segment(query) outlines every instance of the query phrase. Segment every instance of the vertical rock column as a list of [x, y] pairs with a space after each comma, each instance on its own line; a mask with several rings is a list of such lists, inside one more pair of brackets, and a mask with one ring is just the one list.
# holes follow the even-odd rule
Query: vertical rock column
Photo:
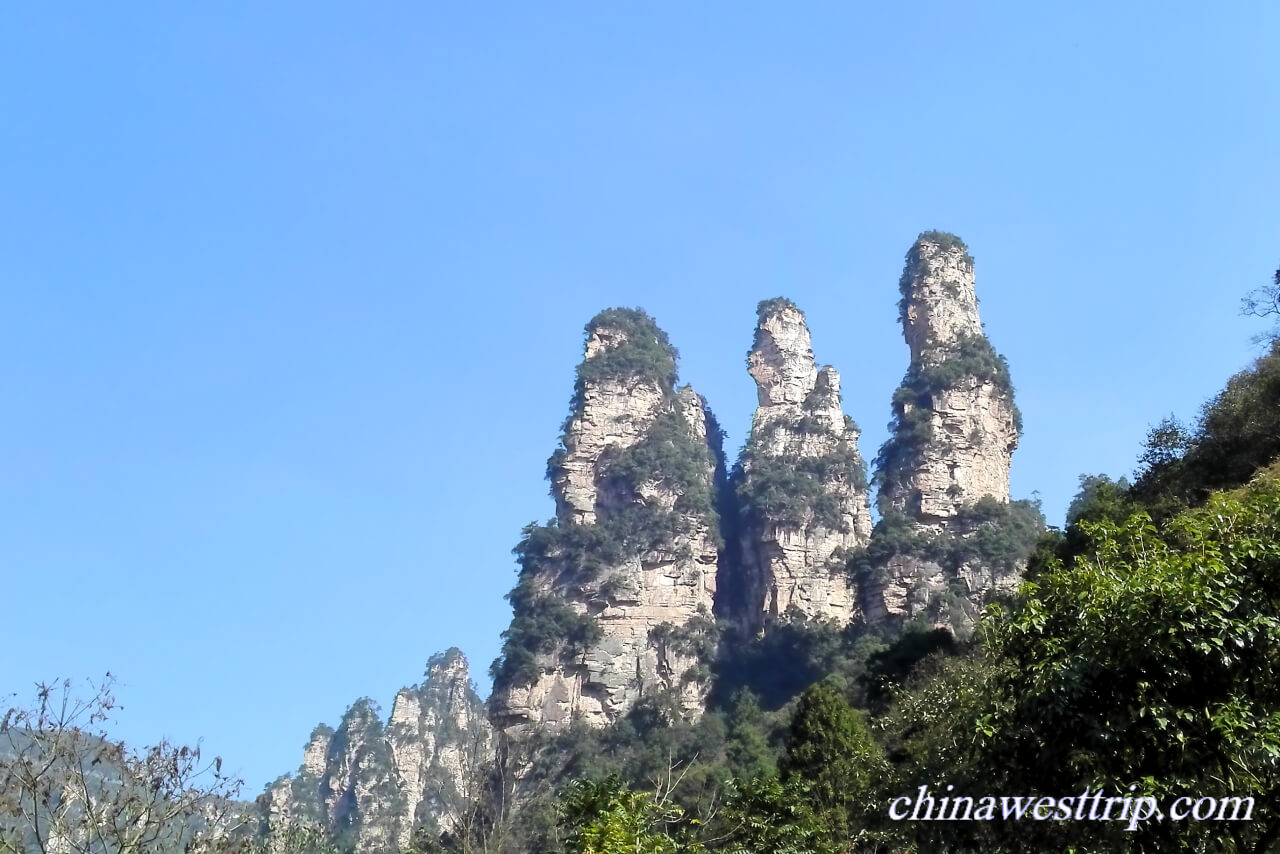
[[909, 371], [894, 398], [893, 434], [879, 457], [882, 507], [905, 513], [920, 524], [940, 529], [964, 506], [988, 495], [1004, 503], [1009, 500], [1009, 469], [1021, 429], [1006, 361], [992, 349], [979, 318], [973, 260], [963, 242], [949, 233], [925, 232], [910, 249], [901, 283], [900, 317], [911, 356]]
[[[924, 232], [909, 250], [900, 284], [900, 318], [911, 358], [906, 376], [894, 395], [891, 434], [875, 461], [882, 517], [858, 572], [863, 613], [867, 622], [921, 620], [966, 633], [990, 591], [1015, 587], [1032, 544], [1044, 524], [1037, 508], [1026, 502], [1009, 503], [1009, 470], [1021, 427], [1006, 360], [991, 347], [979, 317], [972, 258], [960, 238], [941, 232]], [[975, 537], [983, 529], [1004, 529], [1001, 537]]]
[[865, 467], [857, 449], [858, 429], [841, 410], [840, 377], [830, 365], [818, 370], [811, 347], [810, 334], [803, 313], [789, 300], [778, 298], [760, 303], [755, 338], [747, 359], [749, 372], [757, 384], [758, 404], [737, 477], [737, 490], [742, 509], [741, 540], [747, 626], [751, 629], [791, 611], [807, 618], [825, 618], [845, 625], [856, 613], [856, 597], [842, 560], [843, 551], [867, 544], [871, 529]]
[[714, 640], [711, 610], [715, 593], [718, 525], [713, 506], [713, 477], [718, 461], [709, 439], [705, 401], [688, 387], [676, 389], [675, 351], [650, 316], [639, 310], [612, 309], [601, 313], [586, 326], [586, 346], [562, 440], [547, 466], [558, 515], [549, 525], [529, 527], [516, 551], [521, 564], [519, 584], [508, 596], [515, 613], [494, 671], [495, 685], [489, 708], [495, 725], [512, 732], [554, 732], [578, 717], [591, 725], [604, 725], [624, 715], [643, 695], [670, 691], [690, 718], [701, 712]]

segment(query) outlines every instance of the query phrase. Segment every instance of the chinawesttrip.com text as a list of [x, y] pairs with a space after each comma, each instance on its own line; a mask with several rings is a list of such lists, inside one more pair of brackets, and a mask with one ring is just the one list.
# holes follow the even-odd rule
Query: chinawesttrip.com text
[[1129, 792], [1108, 795], [1105, 789], [1091, 790], [1087, 788], [1081, 794], [1061, 797], [1043, 796], [987, 796], [973, 797], [954, 794], [953, 784], [932, 795], [928, 785], [921, 785], [914, 797], [904, 796], [890, 801], [888, 815], [894, 821], [1000, 821], [1026, 820], [1043, 821], [1117, 821], [1126, 823], [1126, 830], [1134, 832], [1143, 821], [1251, 821], [1254, 807], [1254, 797], [1179, 797], [1163, 804], [1154, 796], [1133, 794], [1136, 786], [1131, 786]]

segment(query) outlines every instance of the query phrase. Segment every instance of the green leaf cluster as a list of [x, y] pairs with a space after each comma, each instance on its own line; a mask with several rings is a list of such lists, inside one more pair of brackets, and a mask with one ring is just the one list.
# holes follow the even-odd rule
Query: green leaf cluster
[[571, 783], [559, 802], [560, 824], [565, 831], [564, 851], [568, 854], [693, 854], [704, 850], [699, 844], [685, 840], [682, 833], [671, 831], [680, 824], [685, 814], [679, 807], [661, 800], [653, 794], [628, 790], [620, 777], [612, 776], [600, 781], [580, 780]]
[[1204, 405], [1195, 424], [1188, 429], [1168, 418], [1151, 431], [1143, 458], [1143, 468], [1133, 488], [1133, 497], [1149, 507], [1156, 518], [1163, 518], [1204, 502], [1212, 491], [1237, 487], [1247, 482], [1254, 472], [1280, 457], [1280, 339], [1272, 343], [1268, 352], [1229, 380], [1224, 390]]
[[690, 426], [680, 408], [674, 406], [658, 415], [640, 442], [622, 451], [609, 449], [601, 455], [598, 464], [604, 481], [638, 496], [639, 487], [644, 484], [657, 485], [677, 495], [674, 509], [677, 513], [700, 516], [707, 520], [713, 532], [718, 528], [712, 481], [717, 462], [713, 457], [711, 448], [694, 440]]
[[906, 515], [899, 512], [887, 512], [874, 528], [868, 545], [849, 554], [847, 564], [856, 577], [882, 579], [888, 562], [893, 556], [908, 555], [937, 563], [950, 574], [955, 575], [964, 567], [976, 565], [1004, 575], [1013, 572], [1027, 560], [1046, 528], [1038, 502], [1025, 500], [1002, 502], [990, 496], [985, 497], [961, 509], [942, 532], [921, 531]]

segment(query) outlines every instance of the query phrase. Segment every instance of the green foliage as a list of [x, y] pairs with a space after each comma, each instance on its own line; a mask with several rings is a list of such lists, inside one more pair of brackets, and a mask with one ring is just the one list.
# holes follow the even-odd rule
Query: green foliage
[[597, 579], [601, 572], [643, 552], [670, 546], [671, 541], [686, 529], [680, 514], [652, 505], [640, 503], [590, 524], [549, 522], [545, 525], [529, 524], [523, 531], [523, 537], [514, 550], [522, 575], [541, 575], [576, 583]]
[[1098, 822], [1026, 823], [1003, 828], [919, 823], [907, 829], [921, 847], [1008, 852], [1032, 850], [1227, 851], [1265, 851], [1280, 830], [1280, 715], [1280, 533], [1280, 478], [1267, 471], [1247, 491], [1213, 496], [1203, 509], [1185, 513], [1158, 526], [1140, 509], [1121, 522], [1076, 520], [1087, 541], [1079, 555], [1065, 562], [1053, 557], [1010, 610], [990, 612], [985, 627], [991, 645], [962, 657], [937, 660], [895, 695], [895, 706], [884, 723], [898, 791], [944, 779], [969, 792], [1080, 792], [1086, 787], [1153, 795], [1166, 803], [1179, 796], [1253, 796], [1258, 804], [1250, 823], [1146, 823], [1132, 833]]
[[844, 530], [840, 497], [831, 489], [834, 484], [850, 485], [854, 490], [866, 489], [866, 470], [855, 444], [843, 438], [831, 453], [818, 457], [786, 457], [761, 454], [758, 450], [762, 440], [754, 437], [745, 450], [735, 478], [739, 506], [747, 516], [780, 526], [800, 528], [810, 524], [833, 530]]
[[947, 569], [958, 571], [961, 566], [973, 563], [1005, 573], [1012, 572], [1025, 561], [1046, 526], [1038, 501], [1021, 500], [1002, 502], [990, 496], [985, 496], [957, 514], [941, 544], [941, 564]]
[[678, 495], [674, 509], [680, 513], [702, 515], [716, 528], [716, 511], [713, 500], [711, 477], [718, 461], [714, 459], [710, 448], [695, 441], [690, 426], [679, 408], [674, 406], [657, 417], [640, 442], [622, 451], [608, 449], [601, 456], [598, 465], [604, 479], [616, 488], [623, 488], [635, 495], [642, 484], [655, 484]]
[[1012, 573], [1024, 563], [1035, 547], [1045, 528], [1039, 502], [1023, 500], [1002, 502], [990, 496], [961, 509], [941, 534], [919, 531], [906, 515], [893, 511], [885, 513], [874, 529], [868, 546], [852, 552], [848, 564], [855, 577], [883, 580], [889, 559], [898, 555], [908, 555], [937, 563], [954, 576], [962, 567], [976, 565], [1000, 574]]
[[773, 742], [773, 723], [762, 708], [756, 696], [749, 690], [744, 688], [736, 691], [730, 700], [725, 714], [726, 728], [726, 758], [729, 766], [736, 776], [747, 778], [769, 776], [775, 773], [778, 750]]
[[1168, 416], [1149, 431], [1144, 444], [1144, 450], [1139, 460], [1139, 469], [1143, 474], [1164, 469], [1178, 462], [1192, 445], [1193, 437], [1190, 431], [1174, 416]]
[[[1086, 558], [1047, 574], [1028, 591], [1028, 600], [1009, 622], [996, 626], [998, 646], [1016, 672], [1005, 706], [988, 724], [1013, 742], [1014, 756], [1020, 756], [1032, 728], [1060, 734], [1054, 744], [1037, 748], [1038, 761], [1072, 777], [1117, 784], [1139, 782], [1165, 796], [1252, 793], [1265, 805], [1280, 803], [1280, 639], [1280, 486], [1266, 481], [1243, 495], [1216, 495], [1203, 510], [1181, 516], [1159, 530], [1141, 511], [1124, 522], [1081, 523], [1090, 540]], [[1160, 839], [1161, 850], [1190, 850], [1197, 830], [1181, 827], [1182, 841]], [[1267, 805], [1267, 816], [1252, 827], [1279, 827], [1280, 817]]]
[[883, 759], [880, 749], [871, 737], [862, 714], [851, 707], [838, 690], [826, 682], [820, 682], [808, 689], [802, 696], [792, 721], [786, 753], [779, 765], [783, 781], [808, 785], [808, 797], [820, 825], [831, 840], [849, 840], [863, 827], [875, 806], [869, 797], [874, 781], [881, 772]]
[[700, 606], [697, 614], [679, 626], [664, 622], [650, 629], [649, 640], [659, 652], [660, 659], [668, 650], [680, 656], [694, 659], [698, 662], [680, 676], [680, 683], [704, 682], [711, 677], [710, 666], [715, 657], [719, 636], [719, 627], [704, 607]]
[[560, 823], [566, 834], [564, 851], [570, 854], [688, 854], [702, 850], [700, 845], [686, 843], [680, 838], [683, 834], [672, 835], [669, 829], [680, 822], [684, 812], [654, 795], [629, 791], [620, 778], [613, 776], [598, 782], [579, 780], [570, 784], [560, 803]]
[[716, 665], [716, 680], [713, 686], [711, 700], [713, 707], [725, 709], [739, 692], [745, 691], [757, 698], [760, 705], [767, 711], [779, 710], [816, 682], [825, 678], [835, 679], [855, 690], [864, 671], [866, 658], [886, 646], [879, 637], [819, 619], [807, 619], [794, 610], [755, 637], [721, 645], [721, 656]]
[[756, 311], [759, 319], [762, 320], [767, 316], [783, 309], [790, 309], [799, 311], [797, 306], [791, 299], [784, 297], [776, 297], [760, 301], [757, 305]]
[[1187, 429], [1168, 419], [1151, 432], [1143, 460], [1144, 468], [1133, 488], [1133, 497], [1148, 507], [1157, 519], [1204, 502], [1212, 491], [1237, 487], [1280, 455], [1280, 341], [1274, 341], [1268, 353], [1229, 380], [1225, 389], [1203, 407], [1195, 427]]
[[234, 854], [341, 854], [341, 849], [325, 830], [311, 826], [274, 830], [262, 838], [250, 841], [247, 845], [234, 849]]
[[626, 338], [620, 345], [596, 354], [578, 365], [575, 392], [575, 408], [579, 407], [587, 385], [610, 380], [648, 380], [662, 390], [674, 389], [676, 379], [676, 365], [678, 354], [664, 331], [659, 328], [651, 316], [641, 309], [612, 308], [599, 313], [584, 327], [588, 337], [605, 328], [616, 330]]
[[865, 687], [868, 704], [874, 710], [883, 711], [886, 707], [893, 688], [904, 683], [923, 659], [933, 655], [954, 655], [957, 651], [957, 645], [951, 632], [945, 629], [909, 629], [886, 649], [871, 655], [867, 662], [866, 671], [861, 680]]
[[719, 824], [728, 829], [721, 834], [728, 842], [722, 850], [730, 854], [828, 854], [832, 849], [826, 844], [822, 827], [809, 802], [809, 787], [805, 782], [793, 779], [784, 784], [774, 776], [760, 775], [747, 779], [732, 781]]
[[[968, 254], [968, 248], [964, 241], [955, 234], [932, 229], [921, 232], [917, 239], [917, 243], [932, 243], [937, 244], [945, 251], [958, 248]], [[968, 260], [972, 261], [971, 256]]]
[[879, 450], [874, 463], [877, 484], [896, 483], [907, 474], [907, 467], [933, 439], [932, 416], [936, 398], [943, 392], [957, 387], [972, 380], [978, 383], [990, 383], [1007, 397], [1012, 408], [1015, 430], [1022, 431], [1022, 414], [1013, 401], [1014, 390], [1006, 358], [997, 353], [983, 334], [961, 336], [938, 363], [913, 362], [900, 386], [895, 391], [892, 398], [893, 416], [889, 426], [889, 437]]
[[850, 550], [847, 564], [857, 579], [869, 578], [881, 581], [885, 579], [884, 573], [891, 558], [900, 555], [910, 555], [925, 558], [932, 556], [935, 551], [933, 537], [919, 531], [910, 519], [903, 513], [891, 510], [884, 513], [874, 527], [867, 546]]
[[574, 655], [599, 639], [601, 631], [595, 620], [570, 608], [560, 597], [540, 592], [527, 574], [506, 597], [513, 607], [513, 621], [502, 634], [503, 642], [502, 654], [493, 664], [490, 671], [496, 685], [533, 684], [541, 673], [540, 655]]
[[1123, 521], [1131, 515], [1132, 505], [1127, 496], [1130, 486], [1126, 478], [1122, 477], [1116, 481], [1103, 474], [1098, 475], [1080, 475], [1079, 480], [1079, 490], [1067, 508], [1065, 522], [1070, 526], [1082, 521], [1091, 522], [1106, 520], [1117, 522]]

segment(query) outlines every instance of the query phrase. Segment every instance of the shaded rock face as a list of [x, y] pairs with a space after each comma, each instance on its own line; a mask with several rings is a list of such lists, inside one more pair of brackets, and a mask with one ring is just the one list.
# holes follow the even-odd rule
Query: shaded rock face
[[738, 477], [738, 493], [744, 504], [741, 531], [742, 576], [745, 589], [745, 624], [752, 629], [788, 613], [846, 623], [857, 613], [857, 596], [838, 552], [865, 545], [872, 529], [863, 462], [857, 450], [858, 429], [841, 409], [839, 374], [829, 366], [817, 369], [804, 314], [788, 300], [774, 299], [760, 303], [754, 343], [747, 357], [749, 372], [757, 384], [758, 404]]
[[317, 727], [305, 748], [302, 765], [295, 775], [283, 777], [270, 786], [261, 803], [268, 827], [272, 831], [303, 827], [317, 828], [335, 837], [349, 833], [356, 852], [382, 852], [406, 848], [415, 829], [422, 826], [436, 833], [452, 830], [479, 792], [486, 766], [493, 761], [494, 741], [482, 702], [472, 686], [466, 660], [458, 650], [454, 649], [430, 659], [423, 683], [400, 690], [385, 727], [373, 702], [364, 699], [351, 706], [337, 729]]
[[[711, 611], [716, 590], [718, 524], [711, 505], [716, 458], [704, 400], [688, 387], [676, 390], [674, 353], [664, 335], [642, 311], [609, 310], [588, 323], [585, 356], [561, 446], [548, 466], [558, 517], [549, 525], [529, 529], [517, 553], [522, 555], [521, 581], [509, 597], [515, 612], [502, 657], [494, 664], [495, 688], [489, 704], [494, 724], [513, 733], [558, 731], [577, 718], [599, 727], [620, 718], [642, 697], [658, 691], [672, 692], [688, 716], [700, 714], [707, 685], [703, 666], [714, 641]], [[528, 617], [552, 612], [576, 637], [533, 638]]]
[[[1038, 510], [1022, 501], [1010, 507], [1009, 470], [1021, 429], [1006, 361], [989, 345], [978, 312], [973, 261], [962, 241], [950, 234], [926, 231], [910, 249], [901, 281], [900, 317], [912, 362], [895, 397], [891, 436], [877, 457], [880, 509], [890, 522], [901, 518], [915, 534], [915, 552], [901, 552], [864, 569], [859, 579], [861, 606], [866, 622], [921, 620], [965, 634], [991, 593], [1016, 587], [1025, 564], [1025, 554], [1019, 562], [985, 559], [964, 546], [986, 528], [1014, 526], [1024, 541], [1035, 530], [1028, 520], [1039, 517]], [[935, 558], [940, 552], [954, 556], [947, 562]]]

